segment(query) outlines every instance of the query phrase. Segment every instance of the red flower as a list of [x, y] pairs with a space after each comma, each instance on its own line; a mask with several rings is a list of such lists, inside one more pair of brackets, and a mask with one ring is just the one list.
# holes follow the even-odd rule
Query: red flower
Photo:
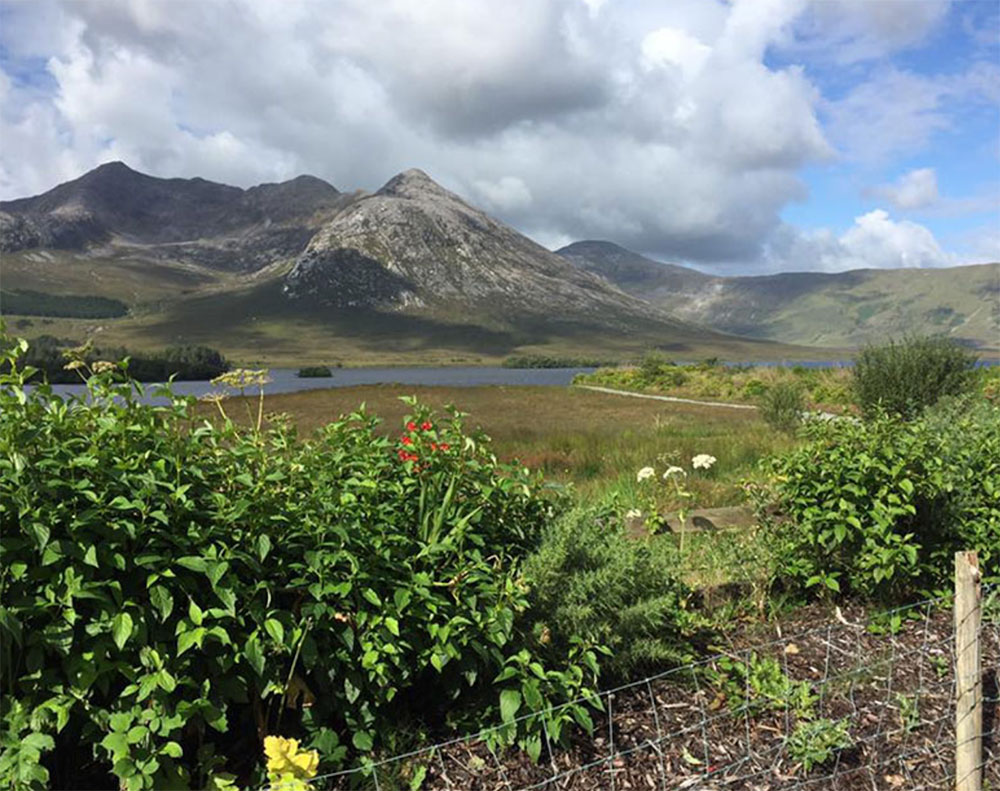
[[418, 455], [401, 449], [398, 453], [400, 460], [405, 462], [410, 461], [415, 461], [418, 459]]
[[415, 422], [411, 421], [406, 423], [406, 429], [411, 432], [415, 431], [417, 427]]
[[426, 421], [421, 424], [421, 429], [425, 431], [430, 431], [433, 427], [432, 423]]
[[450, 445], [447, 443], [442, 443], [438, 446], [441, 451], [446, 451], [450, 449]]
[[439, 447], [437, 443], [431, 441], [430, 446], [430, 447], [432, 451], [437, 451]]
[[407, 436], [402, 436], [401, 439], [402, 444], [406, 445], [410, 445], [412, 444], [412, 440], [411, 438]]

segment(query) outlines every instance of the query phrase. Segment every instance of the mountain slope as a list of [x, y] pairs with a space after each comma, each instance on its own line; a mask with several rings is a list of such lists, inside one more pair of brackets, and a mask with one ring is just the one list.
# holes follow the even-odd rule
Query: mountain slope
[[253, 271], [280, 257], [298, 254], [310, 239], [321, 214], [336, 210], [350, 200], [324, 181], [307, 175], [279, 184], [265, 184], [246, 190], [201, 179], [161, 179], [136, 172], [119, 161], [103, 165], [77, 179], [63, 184], [39, 196], [0, 203], [0, 251], [9, 253], [24, 250], [41, 249], [83, 252], [98, 247], [171, 247], [160, 251], [158, 256], [225, 270]]
[[[1, 303], [8, 305], [65, 304], [44, 296], [105, 297], [123, 301], [130, 311], [126, 317], [101, 316], [89, 321], [66, 316], [45, 316], [46, 332], [80, 339], [96, 332], [102, 344], [142, 348], [182, 343], [206, 343], [238, 359], [324, 360], [334, 348], [368, 361], [417, 354], [424, 360], [473, 360], [513, 353], [633, 357], [654, 346], [686, 359], [702, 356], [767, 359], [812, 356], [810, 351], [743, 339], [684, 322], [580, 268], [468, 204], [417, 169], [398, 174], [375, 193], [341, 193], [327, 183], [308, 176], [245, 190], [200, 179], [158, 179], [113, 162], [36, 197], [0, 203], [0, 246], [3, 250]], [[32, 318], [17, 319], [20, 326], [34, 326]]]
[[578, 242], [556, 251], [578, 266], [594, 273], [682, 319], [740, 335], [815, 346], [858, 346], [870, 341], [911, 333], [945, 333], [964, 343], [990, 349], [1000, 348], [1000, 264], [993, 263], [941, 269], [855, 270], [839, 273], [800, 272], [748, 277], [715, 277], [674, 265], [657, 262], [607, 242]]
[[648, 304], [629, 296], [600, 278], [583, 271], [509, 227], [469, 205], [418, 170], [410, 170], [396, 176], [374, 194], [360, 199], [322, 226], [285, 279], [285, 293], [294, 299], [310, 298], [335, 307], [364, 307], [485, 318], [509, 326], [526, 319], [567, 319], [627, 330], [643, 321], [661, 324], [664, 330], [692, 331]]

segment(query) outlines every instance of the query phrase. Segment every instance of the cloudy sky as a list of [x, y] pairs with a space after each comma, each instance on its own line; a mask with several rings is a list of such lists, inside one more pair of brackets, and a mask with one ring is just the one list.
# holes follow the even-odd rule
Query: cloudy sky
[[0, 0], [0, 199], [36, 194], [114, 158], [156, 176], [199, 176], [243, 186], [311, 172], [343, 190], [375, 189], [400, 170], [420, 166], [436, 180], [550, 247], [585, 238], [607, 239], [655, 257], [722, 273], [945, 265], [1000, 259], [1000, 9], [994, 0], [465, 0]]

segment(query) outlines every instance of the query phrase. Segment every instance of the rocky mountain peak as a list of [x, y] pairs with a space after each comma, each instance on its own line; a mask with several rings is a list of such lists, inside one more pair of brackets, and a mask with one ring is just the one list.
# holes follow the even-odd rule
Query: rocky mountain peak
[[374, 194], [378, 195], [408, 198], [418, 198], [429, 195], [445, 196], [458, 199], [455, 195], [442, 187], [423, 171], [417, 168], [412, 168], [398, 174], [391, 179]]

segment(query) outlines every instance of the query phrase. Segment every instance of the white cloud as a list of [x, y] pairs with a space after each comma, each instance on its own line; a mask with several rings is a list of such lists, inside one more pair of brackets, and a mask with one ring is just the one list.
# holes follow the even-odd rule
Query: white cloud
[[954, 111], [956, 104], [978, 103], [989, 105], [1000, 102], [1000, 66], [986, 62], [977, 62], [965, 70], [954, 74], [927, 76], [889, 66], [878, 68], [871, 78], [858, 84], [840, 99], [823, 103], [823, 113], [829, 120], [828, 127], [831, 137], [840, 150], [849, 158], [875, 163], [925, 149], [935, 134], [955, 128]]
[[642, 65], [647, 71], [659, 67], [675, 67], [685, 80], [689, 81], [695, 78], [701, 71], [712, 52], [711, 48], [683, 30], [670, 27], [664, 27], [653, 31], [644, 37], [641, 44]]
[[956, 256], [943, 250], [931, 231], [923, 225], [907, 220], [893, 220], [885, 209], [876, 209], [856, 218], [852, 226], [838, 236], [828, 229], [802, 231], [786, 225], [779, 229], [768, 243], [765, 256], [773, 271], [795, 271], [818, 270], [832, 272], [866, 268], [882, 268], [886, 269], [942, 267], [960, 263]]
[[[936, 0], [904, 20], [857, 3], [764, 0], [642, 2], [638, 0], [516, 0], [499, 4], [466, 0], [350, 0], [184, 4], [184, 12], [157, 0], [110, 3], [103, 0], [41, 0], [7, 5], [0, 39], [13, 60], [0, 85], [0, 198], [39, 192], [112, 158], [158, 176], [201, 176], [244, 186], [310, 172], [344, 189], [376, 188], [396, 172], [415, 166], [540, 240], [608, 237], [629, 247], [696, 262], [752, 261], [781, 228], [780, 213], [789, 202], [806, 197], [801, 169], [834, 155], [833, 143], [853, 156], [870, 144], [894, 150], [918, 145], [950, 121], [943, 103], [951, 96], [987, 95], [992, 73], [988, 65], [950, 82], [888, 70], [833, 104], [825, 101], [804, 67], [774, 64], [770, 51], [874, 41], [882, 53], [917, 42], [938, 16]], [[899, 119], [885, 109], [886, 101], [898, 107]]]
[[933, 168], [919, 168], [904, 173], [895, 183], [882, 185], [873, 189], [873, 193], [889, 201], [895, 208], [904, 210], [923, 209], [936, 204], [940, 198], [936, 173]]
[[504, 212], [519, 211], [530, 208], [533, 202], [531, 193], [528, 187], [520, 178], [512, 176], [504, 176], [496, 181], [477, 180], [474, 185], [487, 207]]
[[921, 43], [941, 25], [952, 4], [952, 0], [916, 0], [910, 3], [903, 0], [812, 0], [805, 13], [796, 20], [796, 37], [786, 42], [786, 48], [793, 52], [808, 52], [814, 57], [824, 57], [832, 62], [844, 65], [881, 58], [891, 53], [911, 48]]

